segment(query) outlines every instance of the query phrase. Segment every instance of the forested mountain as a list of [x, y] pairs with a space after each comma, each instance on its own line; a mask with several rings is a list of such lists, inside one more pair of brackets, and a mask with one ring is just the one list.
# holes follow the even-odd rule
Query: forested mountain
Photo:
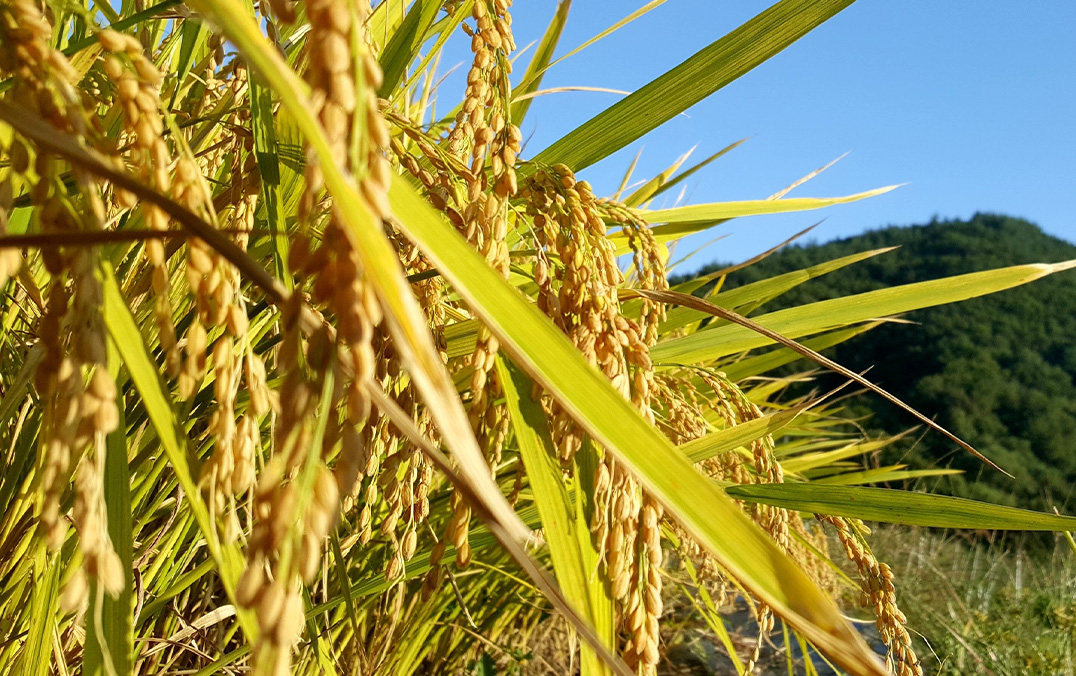
[[[938, 466], [965, 469], [963, 477], [931, 480], [935, 489], [984, 500], [1042, 508], [1076, 506], [1076, 272], [1066, 272], [984, 298], [907, 314], [915, 324], [886, 324], [827, 352], [855, 372], [871, 367], [868, 377], [953, 431], [1016, 476], [1014, 480], [995, 472], [938, 434], [914, 435], [889, 449], [883, 461], [903, 460], [917, 467]], [[1046, 234], [1029, 222], [997, 215], [978, 214], [970, 222], [948, 221], [913, 227], [891, 227], [821, 245], [791, 246], [729, 277], [727, 288], [858, 252], [892, 246], [900, 248], [808, 282], [763, 308], [762, 312], [880, 288], [1030, 262], [1057, 262], [1076, 258], [1076, 246]], [[870, 413], [867, 428], [895, 434], [914, 425], [912, 417], [873, 395], [861, 395], [850, 409], [856, 413]]]

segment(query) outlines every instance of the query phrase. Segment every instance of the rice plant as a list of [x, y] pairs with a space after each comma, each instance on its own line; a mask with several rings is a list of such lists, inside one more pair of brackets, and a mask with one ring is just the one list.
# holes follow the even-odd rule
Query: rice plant
[[[661, 633], [665, 600], [682, 592], [706, 608], [719, 635], [721, 598], [749, 598], [761, 632], [753, 648], [730, 659], [750, 673], [777, 618], [803, 643], [852, 674], [921, 674], [888, 567], [872, 554], [861, 518], [885, 520], [895, 505], [972, 527], [1072, 529], [1069, 518], [942, 502], [947, 512], [913, 494], [842, 493], [820, 482], [819, 469], [841, 476], [871, 442], [829, 436], [823, 398], [779, 403], [783, 382], [756, 378], [803, 355], [841, 371], [817, 352], [885, 316], [1010, 288], [1066, 267], [1030, 264], [744, 317], [793, 286], [877, 251], [732, 290], [690, 295], [722, 274], [668, 288], [669, 244], [729, 218], [818, 208], [872, 196], [885, 188], [838, 199], [787, 198], [649, 209], [650, 201], [693, 171], [672, 168], [625, 197], [601, 198], [578, 174], [790, 45], [853, 0], [784, 0], [528, 159], [519, 126], [557, 48], [570, 3], [563, 2], [520, 75], [508, 0], [422, 1], [308, 0], [115, 2], [0, 1], [0, 271], [4, 283], [0, 413], [5, 453], [0, 487], [0, 672], [14, 674], [461, 673], [490, 661], [509, 669], [553, 612], [567, 620], [574, 638], [560, 649], [585, 674], [654, 674], [667, 648]], [[881, 662], [839, 611], [825, 528], [857, 568], [864, 604], [873, 609], [889, 654]], [[473, 58], [458, 106], [442, 117], [431, 104], [446, 43], [469, 38]], [[870, 483], [883, 475], [859, 471], [845, 483]]]

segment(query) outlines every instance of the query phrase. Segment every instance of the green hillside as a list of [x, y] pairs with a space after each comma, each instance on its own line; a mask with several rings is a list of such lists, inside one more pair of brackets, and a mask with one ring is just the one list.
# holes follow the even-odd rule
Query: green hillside
[[[1076, 311], [1076, 273], [1066, 273], [985, 298], [912, 313], [905, 318], [917, 323], [885, 325], [830, 351], [830, 356], [857, 372], [871, 367], [868, 377], [943, 424], [1016, 476], [1012, 480], [990, 469], [937, 434], [913, 435], [889, 450], [882, 461], [902, 460], [916, 466], [947, 466], [966, 470], [963, 477], [944, 479], [934, 488], [978, 499], [1043, 508], [1076, 506]], [[978, 214], [970, 222], [948, 221], [913, 227], [892, 227], [821, 245], [793, 246], [730, 276], [726, 284], [735, 286], [861, 251], [893, 246], [901, 248], [804, 284], [766, 307], [766, 311], [874, 289], [1029, 262], [1056, 262], [1076, 258], [1076, 246], [1045, 234], [1032, 223], [996, 215]], [[867, 428], [895, 434], [914, 425], [913, 418], [877, 397], [864, 395], [851, 408], [856, 413], [871, 413]]]

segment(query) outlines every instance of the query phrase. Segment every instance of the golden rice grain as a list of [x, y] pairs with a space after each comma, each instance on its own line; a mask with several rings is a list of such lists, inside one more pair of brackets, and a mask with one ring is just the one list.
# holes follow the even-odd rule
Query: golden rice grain
[[856, 564], [863, 586], [863, 604], [873, 606], [877, 619], [877, 627], [884, 643], [889, 649], [886, 659], [888, 669], [899, 676], [922, 676], [922, 666], [913, 649], [905, 615], [898, 609], [892, 571], [888, 565], [878, 561], [862, 536], [865, 526], [859, 520], [815, 514], [818, 520], [833, 526], [849, 560]]
[[[101, 314], [103, 294], [98, 274], [98, 259], [95, 250], [57, 247], [41, 255], [46, 269], [51, 276], [44, 316], [37, 330], [47, 356], [35, 376], [35, 384], [44, 406], [41, 434], [40, 477], [40, 524], [53, 551], [62, 547], [68, 530], [60, 508], [62, 498], [74, 472], [74, 495], [71, 518], [77, 529], [83, 564], [64, 593], [64, 606], [69, 609], [82, 605], [88, 581], [95, 582], [113, 598], [124, 588], [124, 571], [110, 539], [103, 489], [106, 436], [118, 428], [115, 385], [108, 372], [104, 324]], [[51, 47], [52, 31], [49, 21], [34, 2], [20, 0], [0, 5], [0, 75], [13, 78], [12, 99], [61, 132], [94, 145], [101, 145], [100, 131], [88, 116], [75, 87], [81, 76], [61, 53]], [[72, 172], [76, 187], [70, 194], [61, 174], [62, 166], [48, 153], [36, 148], [32, 168], [38, 179], [30, 194], [42, 232], [61, 236], [80, 231], [101, 230], [106, 215], [97, 181], [80, 168]], [[31, 169], [30, 151], [17, 136], [12, 141], [14, 172], [23, 174]], [[15, 271], [17, 263], [7, 252], [0, 261], [5, 279]], [[11, 206], [10, 184], [5, 183], [2, 196], [4, 217]]]

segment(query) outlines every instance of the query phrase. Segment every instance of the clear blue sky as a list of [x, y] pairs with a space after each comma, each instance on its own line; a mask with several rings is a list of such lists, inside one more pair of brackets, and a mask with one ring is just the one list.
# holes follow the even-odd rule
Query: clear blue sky
[[[687, 203], [764, 198], [847, 151], [849, 156], [790, 196], [839, 196], [895, 183], [908, 183], [897, 191], [859, 203], [799, 214], [738, 219], [680, 246], [680, 256], [720, 233], [730, 235], [684, 265], [685, 271], [713, 260], [736, 261], [748, 258], [822, 218], [826, 219], [809, 237], [824, 241], [891, 224], [907, 225], [990, 210], [1026, 218], [1058, 236], [1076, 242], [1076, 0], [860, 0], [774, 58], [629, 147], [584, 172], [600, 195], [614, 191], [636, 151], [644, 150], [634, 177], [649, 178], [696, 144], [694, 159], [701, 159], [741, 137], [750, 140], [687, 181]], [[635, 90], [772, 4], [758, 1], [670, 0], [651, 13], [549, 71], [542, 88], [576, 85]], [[524, 156], [530, 156], [620, 98], [608, 93], [559, 93], [537, 99], [522, 127], [529, 140]], [[645, 1], [576, 0], [557, 54], [564, 54], [640, 6]], [[556, 0], [520, 0], [512, 10], [519, 48], [538, 38], [554, 12]]]

